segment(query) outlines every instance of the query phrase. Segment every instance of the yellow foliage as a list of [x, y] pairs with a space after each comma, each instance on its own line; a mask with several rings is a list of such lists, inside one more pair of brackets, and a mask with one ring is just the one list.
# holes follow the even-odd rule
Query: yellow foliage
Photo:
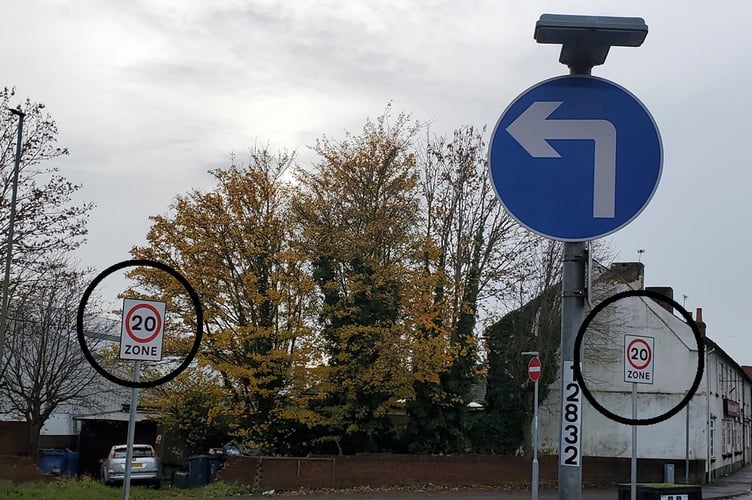
[[[277, 174], [290, 158], [273, 157], [264, 150], [253, 150], [251, 164], [244, 168], [233, 166], [212, 172], [218, 187], [208, 192], [194, 191], [177, 197], [169, 214], [151, 217], [152, 225], [147, 235], [147, 245], [131, 249], [132, 257], [158, 260], [178, 270], [192, 285], [202, 300], [205, 337], [197, 358], [198, 365], [212, 374], [212, 387], [222, 391], [222, 396], [209, 413], [213, 418], [221, 416], [228, 419], [241, 436], [250, 419], [264, 420], [272, 415], [258, 416], [259, 402], [267, 400], [279, 400], [280, 404], [288, 404], [287, 390], [302, 383], [300, 366], [308, 362], [313, 331], [308, 322], [316, 306], [315, 285], [305, 268], [305, 257], [293, 245], [292, 230], [286, 220], [290, 188], [280, 181]], [[171, 314], [170, 321], [177, 331], [194, 332], [196, 319], [192, 304], [179, 282], [162, 271], [147, 267], [134, 269], [129, 275], [143, 289], [165, 301]], [[172, 335], [166, 346], [172, 350], [186, 352], [193, 340], [192, 334]]]

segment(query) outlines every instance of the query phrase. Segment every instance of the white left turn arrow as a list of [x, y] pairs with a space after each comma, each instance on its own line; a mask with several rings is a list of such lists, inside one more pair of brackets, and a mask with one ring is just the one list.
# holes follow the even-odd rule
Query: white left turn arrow
[[546, 141], [551, 140], [594, 140], [594, 173], [593, 218], [615, 218], [615, 196], [616, 130], [613, 124], [607, 120], [593, 119], [569, 120], [554, 120], [548, 118], [563, 102], [535, 101], [507, 127], [506, 131], [534, 158], [558, 158], [562, 156]]

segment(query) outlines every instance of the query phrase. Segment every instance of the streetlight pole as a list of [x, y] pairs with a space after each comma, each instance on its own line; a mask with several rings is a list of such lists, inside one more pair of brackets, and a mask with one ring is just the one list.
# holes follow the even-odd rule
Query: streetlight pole
[[[2, 360], [4, 349], [7, 329], [9, 310], [9, 299], [10, 277], [12, 258], [12, 248], [14, 236], [14, 229], [17, 199], [18, 181], [20, 166], [24, 117], [26, 114], [19, 109], [9, 109], [10, 112], [18, 117], [17, 139], [12, 182], [12, 189], [6, 247], [5, 268], [2, 291], [2, 309], [0, 312], [0, 360]], [[4, 367], [0, 367], [0, 375], [4, 371]]]
[[[593, 67], [604, 63], [611, 46], [641, 46], [648, 30], [643, 18], [543, 14], [536, 24], [534, 38], [539, 43], [562, 45], [559, 61], [568, 66], [571, 75], [590, 75]], [[586, 281], [586, 241], [565, 241], [564, 248], [562, 286], [560, 355], [561, 359], [561, 429], [560, 436], [564, 436], [564, 428], [575, 426], [579, 433], [581, 418], [579, 405], [573, 421], [565, 422], [566, 387], [580, 395], [580, 389], [570, 372], [573, 368], [574, 346], [577, 333], [585, 317]], [[574, 449], [576, 460], [568, 465], [564, 460], [564, 440], [561, 439], [559, 455], [558, 486], [559, 498], [563, 500], [580, 500], [582, 496], [581, 479], [581, 442], [578, 438]]]

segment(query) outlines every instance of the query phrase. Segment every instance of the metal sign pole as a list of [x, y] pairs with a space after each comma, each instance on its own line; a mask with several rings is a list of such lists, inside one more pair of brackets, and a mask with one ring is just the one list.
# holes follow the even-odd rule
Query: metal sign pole
[[[131, 474], [135, 429], [136, 411], [138, 403], [138, 387], [132, 387], [131, 398], [127, 436], [127, 447], [125, 469], [125, 475], [123, 483], [123, 500], [129, 500]], [[138, 384], [140, 377], [140, 360], [134, 362], [134, 372], [133, 381]]]
[[578, 403], [571, 406], [575, 411], [567, 413], [567, 396], [579, 398], [580, 391], [579, 386], [570, 372], [573, 367], [574, 345], [577, 333], [585, 317], [585, 302], [584, 298], [585, 278], [585, 242], [565, 242], [564, 247], [562, 288], [561, 323], [561, 423], [558, 477], [558, 491], [560, 500], [581, 500], [582, 495], [581, 482], [581, 440], [579, 434], [565, 431], [573, 424], [578, 432], [581, 420]]
[[542, 366], [539, 359], [539, 351], [527, 351], [520, 353], [524, 356], [528, 355], [533, 356], [528, 363], [528, 375], [530, 380], [534, 382], [534, 409], [533, 418], [532, 441], [533, 455], [532, 466], [531, 491], [533, 500], [538, 500], [539, 490], [539, 478], [538, 449], [538, 402], [539, 398], [538, 385], [539, 380], [542, 373]]
[[[631, 468], [631, 479], [630, 496], [631, 500], [636, 500], [637, 462], [637, 426], [632, 424], [632, 445]], [[632, 418], [634, 421], [637, 417], [637, 384], [633, 382], [632, 385]]]
[[535, 380], [534, 387], [534, 411], [533, 442], [533, 451], [532, 474], [532, 483], [531, 487], [532, 491], [532, 500], [538, 500], [539, 486], [539, 476], [538, 451], [538, 379]]
[[[627, 224], [646, 206], [657, 186], [662, 168], [662, 147], [658, 131], [646, 108], [630, 94], [615, 85], [606, 90], [604, 80], [578, 77], [590, 75], [593, 66], [603, 64], [611, 46], [641, 46], [647, 34], [647, 27], [641, 18], [586, 16], [543, 14], [536, 24], [534, 38], [539, 43], [562, 44], [559, 61], [569, 67], [571, 77], [563, 77], [542, 82], [517, 97], [497, 122], [489, 144], [488, 166], [496, 193], [504, 207], [525, 227], [543, 236], [564, 242], [561, 314], [561, 415], [558, 478], [558, 491], [560, 500], [582, 500], [581, 389], [573, 373], [574, 347], [579, 329], [585, 318], [585, 241], [608, 235]], [[596, 143], [594, 156], [561, 155], [547, 140], [592, 140]], [[638, 169], [646, 174], [642, 179], [616, 184], [616, 163], [624, 170], [635, 164], [647, 167]], [[573, 169], [582, 169], [583, 162], [594, 167], [594, 189], [587, 183], [571, 183]], [[643, 131], [644, 136], [631, 142], [621, 142], [617, 151], [615, 142], [631, 125], [632, 131]], [[573, 197], [586, 199], [593, 196], [593, 211], [582, 211], [579, 204], [569, 203]], [[559, 158], [556, 168], [547, 169], [545, 175], [539, 174], [539, 166], [553, 158]], [[561, 104], [567, 110], [563, 116], [548, 120], [549, 115]], [[616, 104], [613, 92], [623, 92], [626, 104]], [[630, 153], [637, 150], [645, 154], [638, 160], [628, 157]], [[556, 220], [567, 222], [554, 222], [550, 216], [554, 211], [562, 216]], [[557, 188], [562, 185], [573, 187], [577, 184], [577, 191]], [[551, 197], [554, 187], [561, 197]]]

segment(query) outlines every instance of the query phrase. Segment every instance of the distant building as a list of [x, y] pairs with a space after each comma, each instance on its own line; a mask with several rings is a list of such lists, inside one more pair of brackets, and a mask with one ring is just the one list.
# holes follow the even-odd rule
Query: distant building
[[[698, 389], [687, 406], [668, 420], [649, 426], [638, 426], [638, 478], [641, 461], [674, 463], [676, 481], [683, 481], [687, 462], [692, 479], [708, 481], [742, 467], [752, 460], [750, 446], [752, 414], [752, 367], [743, 368], [715, 342], [706, 336], [706, 326], [702, 319], [702, 310], [698, 308], [694, 317], [705, 347], [705, 370]], [[631, 417], [631, 383], [624, 381], [624, 335], [636, 335], [654, 338], [654, 379], [652, 384], [638, 384], [638, 418], [652, 417], [669, 410], [683, 399], [697, 374], [697, 342], [691, 328], [678, 313], [649, 298], [641, 297], [618, 302], [607, 308], [609, 321], [601, 326], [594, 326], [589, 338], [583, 339], [581, 370], [590, 391], [598, 403], [617, 415]], [[580, 450], [583, 457], [611, 457], [617, 462], [628, 461], [632, 454], [631, 445], [632, 427], [608, 419], [582, 397]], [[558, 454], [561, 431], [560, 427], [561, 385], [557, 369], [556, 380], [548, 386], [548, 396], [539, 404], [539, 453]], [[600, 269], [594, 281], [594, 295], [601, 300], [624, 290], [644, 289], [644, 266], [640, 263], [617, 263], [606, 269]], [[662, 287], [653, 290], [671, 297], [672, 288]]]
[[[752, 461], [751, 438], [752, 426], [752, 379], [749, 373], [749, 367], [742, 367], [736, 362], [717, 344], [706, 337], [705, 342], [707, 354], [705, 385], [707, 392], [707, 401], [705, 407], [707, 411], [706, 426], [708, 438], [706, 453], [708, 459], [711, 479], [735, 470]], [[704, 327], [701, 316], [701, 310], [698, 310], [698, 322]]]

